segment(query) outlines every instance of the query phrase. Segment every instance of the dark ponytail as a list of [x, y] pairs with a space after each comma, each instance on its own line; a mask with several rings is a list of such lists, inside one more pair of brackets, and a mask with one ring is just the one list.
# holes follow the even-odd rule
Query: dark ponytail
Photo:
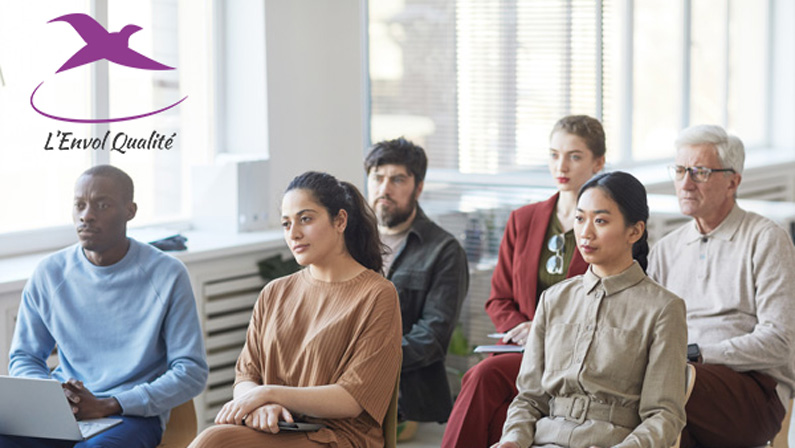
[[637, 260], [638, 262], [645, 272], [647, 268], [648, 263], [647, 259], [649, 252], [649, 248], [647, 240], [648, 238], [648, 232], [645, 227], [643, 234], [639, 240], [633, 245], [633, 259]]
[[285, 193], [295, 189], [301, 189], [310, 192], [316, 201], [326, 209], [332, 221], [342, 209], [346, 210], [348, 216], [344, 236], [346, 249], [355, 260], [367, 268], [381, 273], [383, 262], [382, 254], [385, 250], [378, 233], [376, 218], [372, 210], [356, 187], [348, 182], [340, 181], [330, 174], [320, 172], [308, 171], [294, 178], [286, 188]]
[[[599, 188], [604, 192], [617, 204], [627, 226], [632, 225], [640, 221], [647, 223], [649, 215], [645, 186], [632, 175], [621, 171], [615, 171], [596, 175], [582, 186], [578, 194], [578, 201], [584, 192], [591, 188]], [[648, 233], [644, 226], [644, 232], [640, 239], [634, 243], [632, 250], [632, 257], [638, 262], [645, 272], [648, 264], [647, 257], [649, 252], [648, 241]]]

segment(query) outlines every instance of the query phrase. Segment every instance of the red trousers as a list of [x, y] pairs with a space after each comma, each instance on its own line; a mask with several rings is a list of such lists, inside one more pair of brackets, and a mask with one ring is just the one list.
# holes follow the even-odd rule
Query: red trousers
[[696, 379], [692, 393], [686, 405], [687, 423], [682, 433], [681, 448], [689, 448], [700, 446], [706, 448], [740, 448], [766, 445], [779, 431], [786, 412], [776, 392], [777, 382], [768, 375], [753, 371], [740, 373], [721, 365], [703, 364], [695, 363]]
[[490, 356], [473, 367], [464, 375], [461, 390], [455, 402], [447, 424], [442, 443], [442, 448], [487, 447], [499, 441], [509, 405], [518, 392], [516, 388], [516, 382], [523, 354], [509, 353]]

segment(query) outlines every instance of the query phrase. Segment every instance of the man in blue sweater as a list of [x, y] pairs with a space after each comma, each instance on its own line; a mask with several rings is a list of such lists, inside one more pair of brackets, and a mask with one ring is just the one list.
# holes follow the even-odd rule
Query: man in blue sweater
[[[10, 375], [35, 378], [53, 378], [59, 380], [78, 420], [117, 416], [124, 422], [81, 443], [0, 435], [0, 447], [156, 447], [160, 441], [170, 409], [198, 395], [205, 387], [208, 371], [195, 302], [186, 268], [179, 260], [126, 236], [126, 223], [136, 215], [137, 207], [133, 200], [133, 182], [127, 174], [113, 166], [101, 165], [84, 172], [76, 182], [73, 212], [79, 243], [49, 256], [40, 263], [24, 289], [11, 348], [9, 369]], [[59, 364], [51, 373], [45, 361], [57, 345]]]

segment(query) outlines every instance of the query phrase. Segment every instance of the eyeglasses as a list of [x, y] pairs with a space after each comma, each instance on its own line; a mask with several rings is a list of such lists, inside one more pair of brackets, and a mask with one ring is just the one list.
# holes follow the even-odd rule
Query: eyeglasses
[[564, 238], [563, 234], [556, 234], [550, 238], [547, 244], [547, 249], [552, 252], [556, 252], [546, 261], [546, 271], [550, 274], [555, 275], [559, 275], [563, 273], [563, 268], [564, 262], [563, 258], [564, 246]]
[[713, 172], [730, 172], [735, 173], [735, 170], [731, 168], [719, 169], [714, 169], [703, 167], [693, 166], [695, 167], [686, 167], [679, 165], [670, 165], [668, 167], [669, 175], [673, 181], [681, 181], [684, 177], [686, 172], [690, 172], [690, 177], [694, 182], [701, 183], [706, 183]]

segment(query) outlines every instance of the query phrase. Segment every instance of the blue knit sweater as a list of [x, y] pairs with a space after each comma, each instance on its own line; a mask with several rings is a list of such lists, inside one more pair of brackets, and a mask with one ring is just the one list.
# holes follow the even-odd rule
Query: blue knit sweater
[[[39, 378], [51, 377], [63, 382], [71, 378], [79, 379], [98, 397], [115, 397], [127, 416], [158, 416], [164, 426], [170, 409], [198, 395], [205, 387], [208, 370], [195, 301], [186, 268], [180, 261], [148, 245], [130, 239], [130, 247], [123, 259], [111, 266], [96, 266], [88, 261], [78, 244], [50, 255], [40, 263], [24, 289], [11, 348], [9, 371], [11, 375]], [[59, 364], [51, 374], [45, 362], [57, 343]]]

